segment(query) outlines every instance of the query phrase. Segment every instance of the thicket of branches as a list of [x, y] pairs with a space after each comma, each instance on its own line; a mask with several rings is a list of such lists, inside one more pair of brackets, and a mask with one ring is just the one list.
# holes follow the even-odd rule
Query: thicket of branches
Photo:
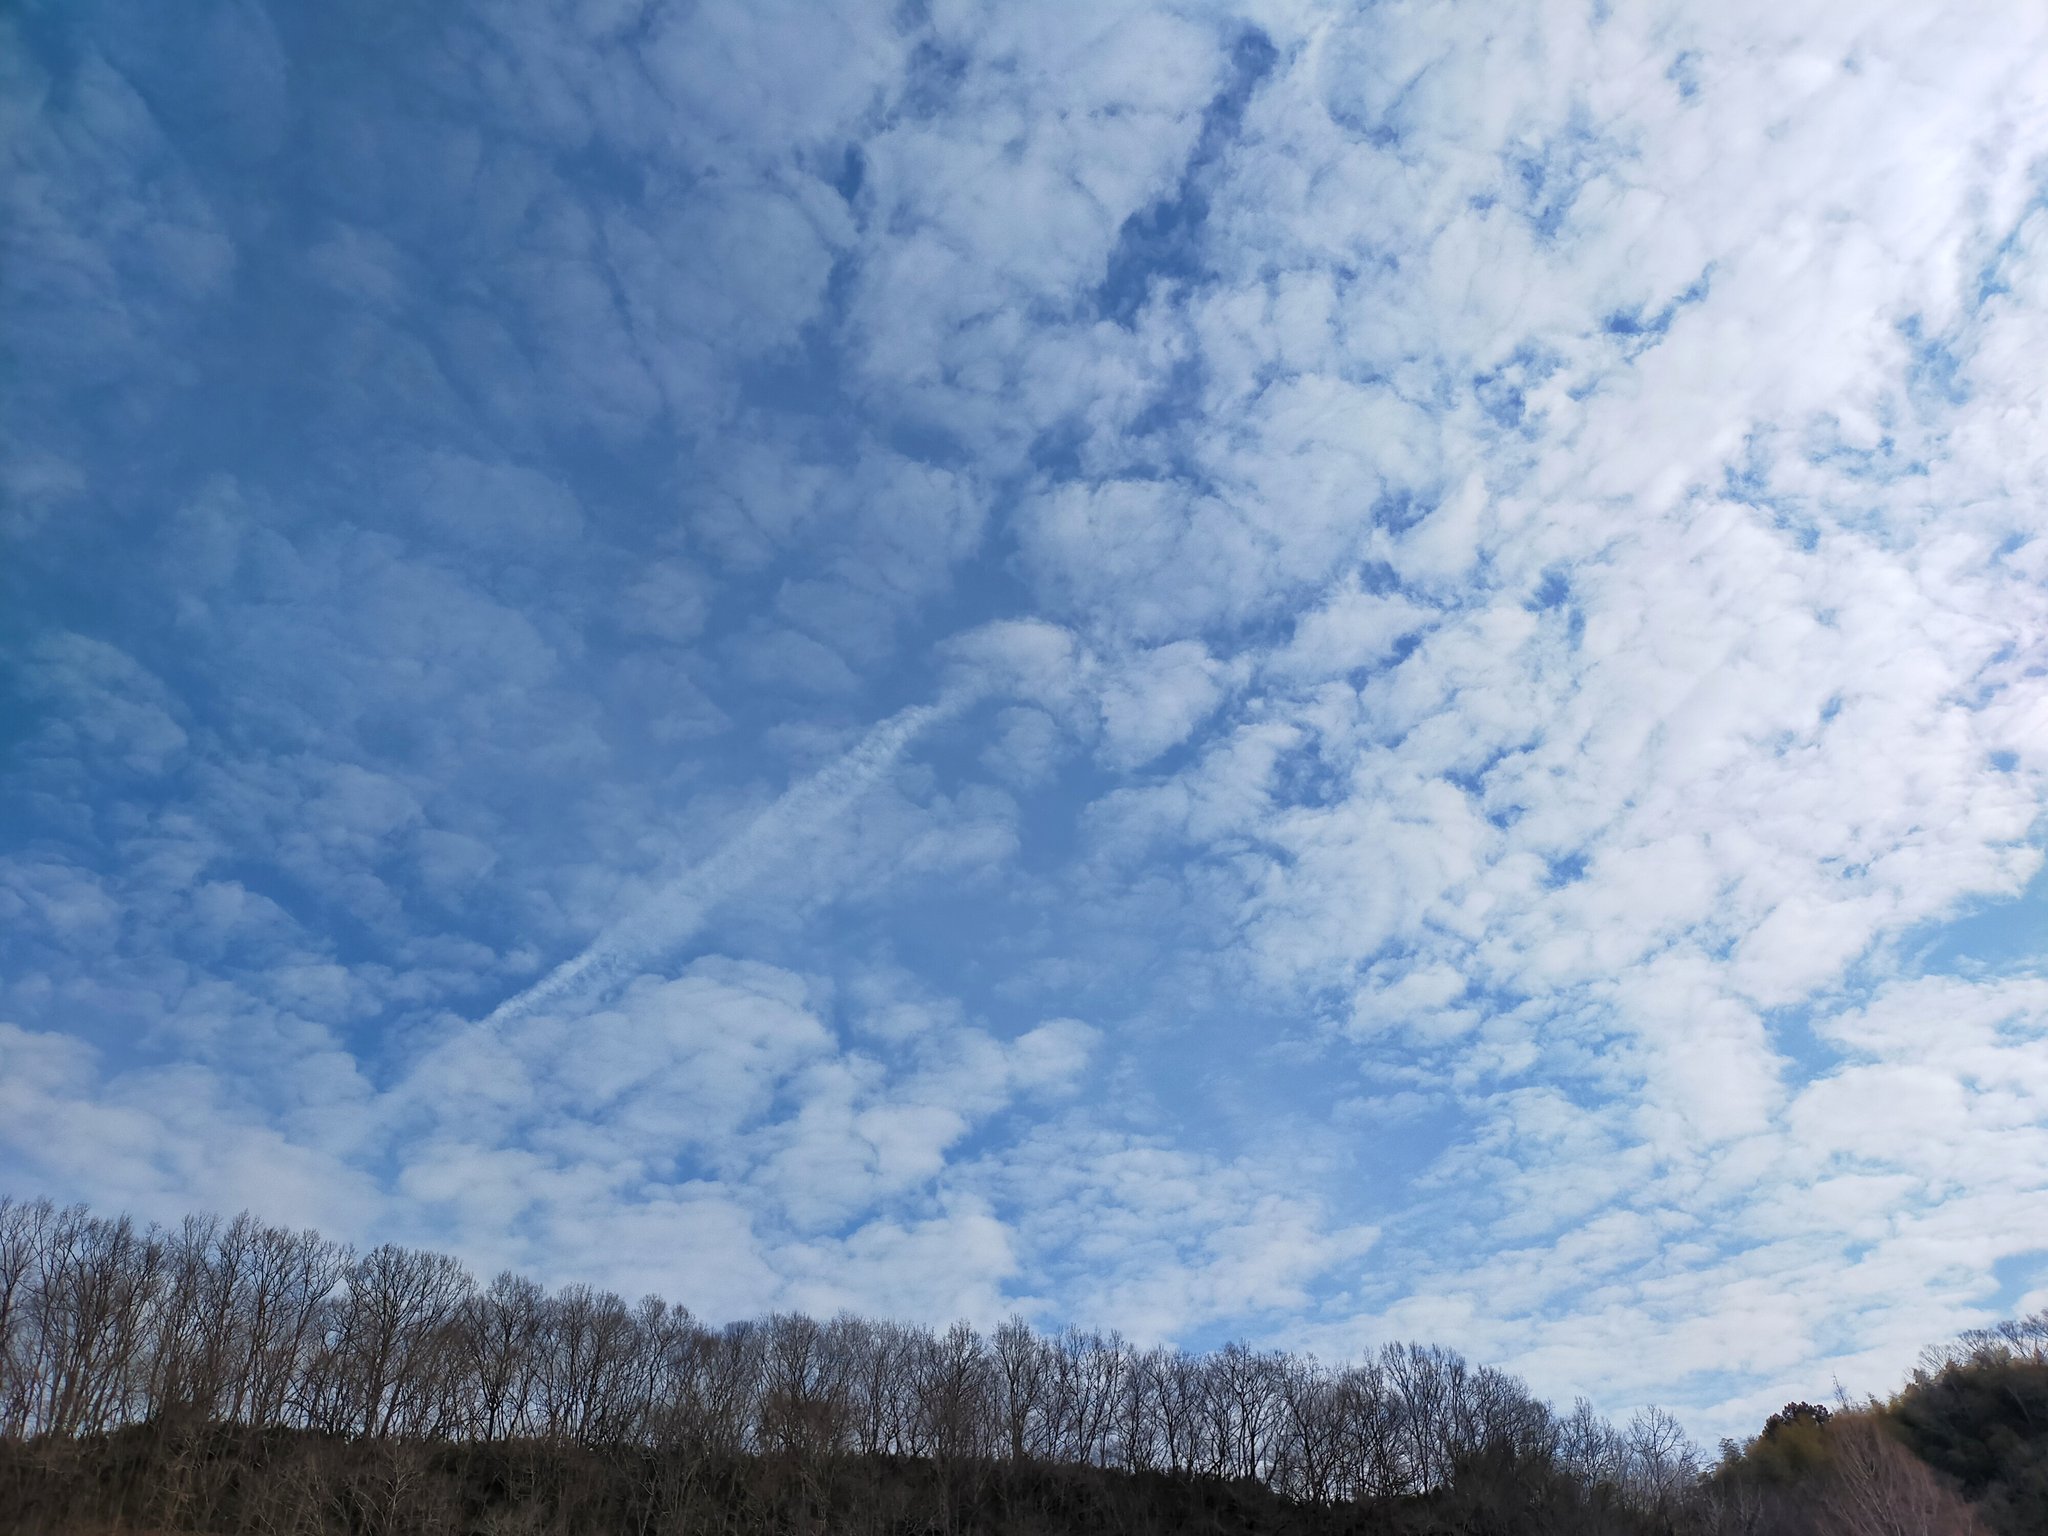
[[1860, 1453], [1873, 1466], [1858, 1495], [1912, 1485], [1946, 1521], [1954, 1493], [1891, 1433], [1872, 1449], [1845, 1432], [1817, 1443], [1803, 1473], [1791, 1440], [1812, 1426], [1768, 1429], [1709, 1475], [1672, 1418], [1652, 1410], [1617, 1429], [1582, 1403], [1560, 1414], [1510, 1376], [1440, 1348], [1402, 1343], [1341, 1366], [1235, 1344], [1203, 1355], [1075, 1330], [1045, 1335], [1014, 1319], [990, 1331], [784, 1314], [712, 1328], [680, 1306], [569, 1285], [553, 1293], [509, 1272], [481, 1285], [451, 1257], [388, 1245], [365, 1252], [251, 1218], [194, 1217], [168, 1230], [49, 1204], [0, 1199], [0, 1528], [66, 1531], [127, 1527], [268, 1533], [790, 1531], [1362, 1531], [1625, 1532], [1830, 1530]]
[[[575, 1284], [551, 1293], [509, 1272], [482, 1286], [448, 1256], [385, 1245], [367, 1252], [250, 1218], [195, 1217], [167, 1230], [38, 1202], [0, 1201], [0, 1432], [16, 1443], [125, 1445], [179, 1443], [248, 1455], [286, 1430], [337, 1442], [476, 1447], [544, 1445], [709, 1468], [769, 1462], [818, 1504], [827, 1472], [845, 1462], [913, 1463], [942, 1506], [956, 1505], [1003, 1468], [1081, 1468], [1257, 1484], [1282, 1504], [1321, 1507], [1473, 1498], [1613, 1516], [1616, 1530], [1674, 1512], [1697, 1480], [1694, 1452], [1670, 1417], [1652, 1412], [1617, 1430], [1584, 1406], [1559, 1416], [1510, 1376], [1438, 1348], [1398, 1344], [1344, 1367], [1238, 1345], [1200, 1355], [1077, 1330], [1046, 1336], [1013, 1319], [985, 1335], [962, 1323], [942, 1331], [846, 1316], [823, 1321], [792, 1314], [712, 1328], [655, 1296], [637, 1302]], [[219, 1426], [257, 1434], [258, 1440], [221, 1438]]]

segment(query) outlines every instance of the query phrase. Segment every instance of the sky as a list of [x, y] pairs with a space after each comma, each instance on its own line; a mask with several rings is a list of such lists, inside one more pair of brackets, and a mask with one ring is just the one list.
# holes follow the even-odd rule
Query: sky
[[1617, 1413], [1655, 1401], [1703, 1437], [1744, 1432], [1786, 1398], [1889, 1390], [1926, 1344], [2048, 1298], [2048, 8], [1806, 0], [1437, 5], [509, 0], [351, 5], [27, 0], [0, 33], [0, 1188], [159, 1218], [229, 1210], [677, 1300], [713, 1321], [784, 1309], [1096, 1327], [1204, 1348], [1234, 1337], [1340, 1360], [1393, 1338], [1436, 1341]]

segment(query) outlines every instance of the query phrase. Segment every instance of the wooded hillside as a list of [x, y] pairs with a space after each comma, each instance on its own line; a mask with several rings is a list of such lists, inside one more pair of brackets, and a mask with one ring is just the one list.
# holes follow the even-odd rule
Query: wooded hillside
[[[249, 1533], [918, 1531], [1913, 1532], [1972, 1530], [1969, 1497], [1996, 1531], [2040, 1531], [2048, 1383], [2040, 1320], [1971, 1339], [1935, 1359], [1893, 1403], [1844, 1414], [1796, 1404], [1707, 1470], [1673, 1418], [1651, 1410], [1617, 1428], [1582, 1403], [1560, 1413], [1508, 1375], [1438, 1347], [1398, 1343], [1344, 1365], [1235, 1345], [1202, 1355], [1076, 1330], [1043, 1335], [1014, 1318], [991, 1331], [785, 1314], [712, 1328], [677, 1304], [501, 1275], [483, 1286], [448, 1256], [388, 1246], [366, 1252], [252, 1219], [196, 1217], [168, 1230], [38, 1202], [0, 1201], [0, 1526], [21, 1532], [144, 1529]], [[1871, 1525], [1871, 1509], [1896, 1507], [1910, 1523]]]

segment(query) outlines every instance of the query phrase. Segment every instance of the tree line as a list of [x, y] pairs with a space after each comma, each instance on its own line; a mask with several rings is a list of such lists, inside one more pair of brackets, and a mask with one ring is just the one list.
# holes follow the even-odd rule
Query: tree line
[[[374, 1532], [496, 1529], [496, 1509], [525, 1505], [524, 1530], [682, 1530], [1191, 1528], [1560, 1531], [1792, 1530], [1789, 1501], [1764, 1464], [1777, 1430], [1708, 1468], [1671, 1416], [1651, 1409], [1617, 1427], [1582, 1402], [1560, 1413], [1513, 1376], [1433, 1345], [1391, 1344], [1347, 1364], [1235, 1344], [1201, 1354], [1076, 1328], [1043, 1333], [1014, 1318], [990, 1330], [787, 1313], [712, 1327], [680, 1305], [569, 1284], [551, 1292], [509, 1271], [482, 1285], [450, 1256], [387, 1244], [365, 1251], [251, 1217], [194, 1216], [167, 1228], [36, 1201], [0, 1200], [0, 1492], [56, 1530], [126, 1518], [176, 1528]], [[1215, 1506], [1198, 1519], [1180, 1506], [1197, 1495]]]

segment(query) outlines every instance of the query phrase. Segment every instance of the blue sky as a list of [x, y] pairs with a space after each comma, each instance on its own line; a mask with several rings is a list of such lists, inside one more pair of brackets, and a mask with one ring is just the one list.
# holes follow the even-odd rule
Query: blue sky
[[1201, 1345], [1239, 1336], [1337, 1357], [1387, 1338], [1432, 1338], [1618, 1412], [1656, 1400], [1704, 1435], [1742, 1429], [1789, 1395], [1886, 1388], [1926, 1341], [2048, 1300], [2048, 599], [2048, 18], [2034, 5], [1079, 6], [580, 4], [163, 7], [66, 0], [0, 20], [7, 153], [0, 429], [0, 1186], [160, 1216], [230, 1208], [680, 1300], [713, 1319], [784, 1308], [1095, 1325]]

